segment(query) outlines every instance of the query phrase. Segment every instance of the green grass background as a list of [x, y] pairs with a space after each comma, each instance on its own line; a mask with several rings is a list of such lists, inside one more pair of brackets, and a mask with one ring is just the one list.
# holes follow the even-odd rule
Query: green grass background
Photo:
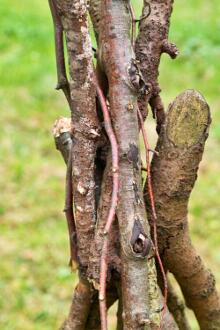
[[[62, 93], [57, 93], [53, 88], [56, 83], [52, 22], [46, 0], [1, 0], [0, 7], [0, 122], [1, 126], [0, 135], [0, 320], [0, 329], [7, 330], [57, 329], [67, 312], [76, 278], [69, 271], [67, 264], [68, 258], [68, 246], [66, 225], [63, 213], [65, 167], [59, 154], [55, 149], [51, 132], [52, 123], [60, 116], [69, 116], [68, 109]], [[187, 88], [196, 88], [206, 97], [211, 107], [213, 120], [197, 184], [193, 192], [190, 204], [190, 226], [194, 242], [207, 264], [215, 273], [218, 287], [220, 290], [220, 198], [220, 165], [220, 75], [220, 11], [219, 0], [206, 1], [200, 0], [185, 1], [176, 0], [172, 20], [170, 39], [177, 44], [180, 50], [180, 56], [174, 62], [164, 55], [162, 60], [160, 80], [163, 91], [162, 96], [166, 105], [180, 92]], [[151, 120], [147, 125], [149, 132], [153, 132], [153, 124]], [[193, 329], [198, 329], [195, 320], [191, 318]], [[136, 12], [142, 1], [135, 0]]]

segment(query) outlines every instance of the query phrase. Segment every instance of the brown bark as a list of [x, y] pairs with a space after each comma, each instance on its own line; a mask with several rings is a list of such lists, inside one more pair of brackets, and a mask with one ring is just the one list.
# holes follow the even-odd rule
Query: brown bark
[[142, 14], [140, 21], [140, 30], [136, 42], [135, 51], [137, 60], [139, 61], [139, 66], [144, 79], [151, 87], [150, 91], [147, 95], [141, 94], [138, 100], [139, 107], [144, 119], [146, 116], [146, 110], [148, 102], [150, 103], [153, 113], [156, 117], [157, 123], [157, 131], [159, 131], [161, 125], [164, 121], [165, 117], [164, 107], [159, 95], [160, 89], [158, 82], [159, 66], [161, 55], [163, 53], [169, 54], [171, 58], [175, 58], [178, 53], [176, 46], [168, 42], [168, 36], [170, 20], [172, 9], [173, 0], [165, 0], [161, 1], [155, 0], [144, 0], [144, 4]]
[[[179, 95], [169, 108], [165, 125], [162, 129], [156, 149], [159, 153], [159, 157], [157, 156], [153, 157], [152, 166], [152, 176], [153, 188], [155, 196], [158, 219], [158, 238], [161, 257], [162, 257], [166, 268], [174, 274], [181, 288], [188, 307], [193, 310], [199, 323], [201, 329], [220, 329], [220, 303], [218, 294], [216, 290], [214, 277], [210, 271], [206, 269], [200, 257], [193, 246], [190, 239], [187, 218], [188, 201], [191, 192], [196, 180], [198, 167], [202, 157], [205, 141], [208, 135], [208, 129], [210, 122], [210, 113], [208, 105], [201, 95], [195, 91], [189, 90]], [[152, 220], [151, 209], [147, 198], [146, 200], [150, 222]]]
[[66, 37], [69, 62], [71, 103], [74, 110], [72, 113], [72, 126], [74, 139], [73, 148], [73, 191], [75, 211], [75, 218], [78, 238], [77, 242], [79, 262], [84, 269], [88, 264], [88, 257], [90, 249], [90, 243], [93, 237], [95, 222], [95, 183], [94, 178], [95, 158], [97, 146], [97, 138], [99, 135], [99, 125], [96, 113], [96, 95], [93, 76], [92, 49], [88, 30], [87, 15], [87, 1], [65, 0], [57, 0]]
[[[89, 272], [88, 274], [93, 283], [93, 286], [87, 281], [81, 280], [75, 290], [72, 303], [68, 318], [60, 328], [64, 330], [73, 329], [78, 329], [97, 330], [101, 330], [99, 307], [98, 290], [94, 291], [93, 287], [94, 285], [98, 286], [100, 266], [100, 259], [103, 240], [103, 235], [102, 235], [109, 207], [109, 201], [111, 197], [112, 185], [111, 169], [110, 152], [107, 163], [103, 180], [102, 195], [102, 199], [99, 203], [98, 217], [97, 222], [96, 235], [93, 241], [93, 245], [91, 248]], [[111, 265], [111, 275], [109, 272], [109, 278], [107, 288], [107, 308], [110, 308], [114, 302], [118, 299], [118, 289], [120, 286], [118, 273], [120, 268], [118, 226], [116, 222], [110, 234], [109, 256], [108, 260]], [[60, 152], [66, 164], [69, 164], [72, 146], [71, 123], [71, 119], [67, 118], [60, 118], [55, 123], [53, 127], [53, 131], [56, 147]], [[98, 154], [96, 160], [96, 166], [100, 165], [100, 162], [106, 161], [107, 148], [103, 155]], [[68, 222], [70, 242], [72, 243], [72, 232], [71, 227]], [[102, 169], [98, 168], [96, 171], [98, 178]], [[118, 269], [118, 272], [112, 272], [113, 269]], [[70, 171], [67, 167], [67, 177]], [[72, 251], [73, 245], [71, 244], [70, 248]]]
[[[102, 56], [101, 61], [108, 79], [109, 85], [109, 94], [111, 113], [114, 127], [119, 147], [119, 169], [120, 189], [117, 215], [119, 223], [121, 245], [122, 275], [123, 310], [124, 318], [124, 329], [134, 330], [149, 328], [148, 299], [147, 266], [146, 257], [149, 252], [150, 244], [149, 230], [143, 202], [143, 198], [141, 186], [141, 180], [140, 159], [138, 145], [137, 97], [137, 91], [132, 84], [132, 79], [131, 74], [133, 67], [132, 55], [133, 55], [129, 32], [130, 32], [130, 19], [128, 5], [127, 1], [117, 0], [104, 0], [102, 3], [102, 17], [99, 40]], [[132, 104], [132, 110], [130, 110], [129, 104]]]

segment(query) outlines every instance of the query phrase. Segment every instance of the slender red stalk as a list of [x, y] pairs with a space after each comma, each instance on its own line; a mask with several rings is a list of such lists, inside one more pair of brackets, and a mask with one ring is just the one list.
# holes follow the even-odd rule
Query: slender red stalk
[[106, 223], [103, 234], [104, 234], [104, 238], [101, 256], [100, 269], [100, 281], [99, 300], [100, 304], [101, 326], [101, 330], [107, 330], [107, 318], [106, 295], [106, 284], [108, 264], [107, 256], [108, 252], [108, 235], [115, 217], [116, 207], [117, 207], [119, 184], [118, 166], [119, 161], [118, 152], [118, 145], [116, 139], [115, 134], [112, 127], [111, 120], [106, 102], [106, 100], [102, 90], [96, 77], [95, 78], [96, 90], [100, 104], [102, 109], [104, 120], [105, 129], [107, 134], [110, 141], [112, 153], [112, 169], [113, 183], [111, 201], [110, 207]]
[[146, 152], [146, 158], [147, 174], [147, 178], [148, 190], [151, 206], [153, 222], [153, 230], [154, 242], [155, 252], [160, 268], [163, 277], [164, 285], [164, 304], [161, 319], [161, 324], [166, 311], [167, 299], [168, 292], [167, 285], [167, 280], [166, 275], [161, 258], [160, 258], [158, 246], [157, 229], [157, 216], [155, 206], [154, 196], [152, 187], [151, 174], [150, 162], [149, 151], [151, 150], [149, 144], [146, 131], [144, 125], [144, 121], [141, 113], [139, 109], [139, 107], [137, 110], [139, 119], [140, 121], [143, 138]]

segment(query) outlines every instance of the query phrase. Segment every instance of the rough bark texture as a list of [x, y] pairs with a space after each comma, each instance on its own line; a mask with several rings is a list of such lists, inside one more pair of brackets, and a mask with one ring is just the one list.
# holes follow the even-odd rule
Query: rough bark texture
[[[112, 184], [111, 165], [111, 159], [108, 147], [103, 155], [97, 154], [96, 164], [98, 165], [106, 159], [106, 153], [108, 153], [107, 162], [102, 180], [102, 186], [99, 193], [98, 202], [97, 222], [94, 240], [92, 241], [91, 252], [89, 258], [89, 264], [88, 275], [94, 287], [99, 288], [100, 259], [103, 241], [103, 231], [109, 207], [109, 201], [111, 197]], [[108, 262], [110, 266], [108, 270], [107, 297], [107, 309], [118, 299], [117, 326], [117, 330], [123, 330], [123, 320], [122, 316], [123, 312], [121, 285], [119, 278], [121, 267], [119, 234], [117, 218], [110, 233], [108, 253]], [[76, 308], [75, 304], [79, 304], [79, 302], [86, 298], [86, 305], [91, 300], [89, 315], [86, 309], [81, 309], [85, 319], [88, 315], [86, 325], [82, 325], [88, 330], [100, 330], [101, 326], [99, 310], [98, 295], [98, 291], [93, 291], [90, 285], [90, 290], [78, 290], [76, 286], [76, 293], [74, 293], [73, 300], [68, 318], [64, 323], [62, 328], [67, 330], [73, 328], [77, 325], [82, 323], [82, 317], [79, 313], [80, 319], [79, 321], [76, 314]], [[152, 254], [148, 261], [149, 267], [148, 277], [149, 285], [148, 295], [149, 299], [149, 319], [155, 322], [155, 318], [159, 323], [160, 317], [160, 311], [163, 305], [163, 300], [161, 292], [157, 288], [157, 277]], [[72, 140], [71, 131], [71, 119], [67, 118], [61, 118], [54, 123], [53, 131], [56, 147], [61, 153], [66, 164], [71, 153]], [[180, 320], [182, 322], [180, 313], [183, 314], [182, 305], [176, 303], [176, 297], [173, 298], [174, 292], [172, 291], [172, 300], [169, 309], [175, 317], [176, 321]], [[178, 329], [175, 323], [167, 308], [162, 325], [162, 329]], [[150, 328], [155, 329], [152, 323]], [[83, 299], [79, 296], [81, 291]], [[183, 330], [190, 330], [188, 329], [179, 327]], [[160, 300], [160, 306], [158, 306], [158, 300]], [[84, 281], [87, 285], [90, 283]], [[84, 292], [88, 293], [87, 297]], [[70, 238], [71, 234], [69, 230]], [[101, 200], [99, 200], [101, 195]]]
[[[102, 200], [99, 204], [101, 189], [98, 193], [97, 204], [99, 206], [96, 235], [91, 248], [90, 264], [88, 274], [92, 281], [93, 285], [92, 286], [88, 281], [82, 280], [80, 281], [75, 290], [68, 318], [63, 324], [61, 328], [63, 330], [73, 329], [100, 330], [101, 326], [99, 308], [98, 290], [94, 290], [93, 286], [98, 286], [100, 265], [100, 258], [103, 239], [103, 235], [102, 234], [105, 223], [106, 216], [108, 212], [109, 204], [109, 200], [111, 196], [112, 184], [110, 155], [109, 153], [108, 161], [106, 166], [105, 173], [103, 180], [102, 196]], [[109, 262], [111, 265], [111, 278], [109, 272], [109, 278], [107, 286], [107, 308], [110, 308], [112, 305], [118, 298], [120, 288], [119, 273], [114, 271], [112, 272], [113, 269], [120, 269], [119, 250], [119, 240], [118, 225], [116, 221], [110, 234], [109, 257]], [[66, 164], [69, 164], [71, 157], [72, 144], [71, 125], [71, 119], [62, 117], [56, 121], [53, 127], [53, 133], [56, 147], [60, 152]], [[110, 148], [107, 148], [103, 155], [97, 153], [96, 164], [97, 167], [96, 172], [98, 178], [103, 170], [103, 165], [105, 168], [105, 164], [100, 165], [103, 161], [106, 162], [106, 154]], [[71, 226], [68, 223], [69, 231], [69, 237], [72, 238]], [[72, 239], [70, 239], [70, 250], [73, 246], [72, 244]], [[120, 327], [121, 325], [122, 319], [118, 317]], [[69, 172], [68, 167], [67, 169], [67, 175]]]
[[157, 120], [157, 128], [158, 132], [165, 118], [164, 108], [159, 95], [160, 89], [158, 82], [159, 66], [161, 55], [164, 52], [169, 54], [171, 58], [175, 58], [178, 53], [177, 49], [174, 44], [169, 43], [168, 38], [169, 26], [172, 9], [173, 0], [150, 0], [148, 1], [144, 0], [144, 3], [142, 15], [140, 22], [140, 30], [137, 38], [135, 50], [137, 59], [144, 79], [151, 87], [150, 93], [147, 95], [142, 94], [138, 100], [139, 107], [144, 118], [146, 117], [146, 112], [147, 104], [149, 101], [153, 112]]
[[[137, 95], [137, 91], [132, 84], [132, 78], [129, 73], [132, 66], [133, 51], [130, 40], [130, 19], [128, 5], [127, 1], [117, 0], [104, 0], [102, 3], [102, 17], [99, 40], [102, 56], [101, 61], [108, 79], [109, 85], [109, 94], [111, 113], [115, 131], [119, 147], [119, 171], [120, 185], [118, 209], [117, 213], [119, 224], [121, 238], [122, 282], [124, 324], [124, 330], [140, 329], [149, 328], [148, 297], [147, 265], [146, 258], [149, 252], [150, 246], [150, 237], [146, 214], [144, 207], [141, 185], [140, 159], [138, 145]], [[130, 110], [129, 104], [132, 104], [132, 110]]]
[[92, 49], [88, 30], [87, 15], [87, 1], [65, 0], [57, 0], [66, 37], [69, 62], [71, 102], [74, 110], [72, 113], [72, 126], [74, 139], [73, 146], [73, 189], [75, 212], [75, 217], [78, 239], [77, 243], [80, 266], [85, 267], [88, 265], [88, 257], [90, 249], [90, 243], [93, 237], [95, 222], [95, 182], [94, 177], [95, 159], [97, 144], [97, 138], [99, 135], [99, 126], [96, 114], [96, 94], [93, 79]]
[[[215, 330], [220, 329], [220, 306], [219, 297], [216, 290], [214, 277], [210, 271], [206, 269], [201, 259], [195, 250], [190, 239], [187, 218], [187, 210], [189, 197], [197, 177], [198, 166], [201, 160], [204, 148], [204, 144], [208, 134], [208, 129], [210, 122], [210, 113], [209, 108], [206, 102], [200, 94], [192, 90], [188, 90], [178, 96], [169, 108], [165, 126], [162, 129], [156, 149], [159, 153], [159, 157], [154, 157], [152, 163], [152, 178], [158, 218], [158, 237], [161, 256], [167, 269], [173, 273], [177, 280], [181, 288], [188, 307], [193, 310], [199, 323], [201, 329], [208, 330]], [[151, 221], [151, 210], [147, 199], [148, 214]]]

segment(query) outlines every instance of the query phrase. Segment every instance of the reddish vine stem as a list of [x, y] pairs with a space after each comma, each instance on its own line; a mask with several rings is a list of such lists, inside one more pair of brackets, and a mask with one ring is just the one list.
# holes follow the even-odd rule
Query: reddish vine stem
[[149, 152], [150, 148], [148, 140], [146, 131], [144, 125], [144, 121], [141, 113], [139, 109], [140, 108], [137, 108], [138, 116], [140, 121], [142, 134], [143, 136], [144, 144], [146, 152], [146, 156], [147, 176], [147, 180], [148, 190], [150, 201], [152, 213], [153, 223], [153, 230], [154, 244], [155, 252], [159, 265], [162, 274], [164, 285], [164, 304], [162, 312], [161, 320], [161, 324], [164, 317], [166, 311], [167, 299], [168, 294], [166, 273], [165, 272], [162, 261], [159, 254], [158, 242], [157, 233], [157, 216], [155, 206], [154, 196], [152, 187], [151, 174], [150, 161]]
[[100, 283], [99, 298], [100, 306], [101, 330], [107, 330], [107, 316], [106, 293], [106, 285], [108, 265], [107, 255], [108, 249], [108, 235], [111, 229], [112, 224], [114, 220], [118, 200], [119, 182], [118, 167], [119, 169], [118, 145], [116, 139], [115, 134], [112, 127], [111, 120], [106, 102], [106, 100], [102, 90], [95, 75], [96, 90], [103, 114], [104, 120], [105, 129], [107, 134], [110, 141], [112, 152], [112, 167], [113, 183], [112, 192], [111, 203], [106, 223], [103, 234], [104, 234], [103, 246], [102, 248], [100, 264]]

